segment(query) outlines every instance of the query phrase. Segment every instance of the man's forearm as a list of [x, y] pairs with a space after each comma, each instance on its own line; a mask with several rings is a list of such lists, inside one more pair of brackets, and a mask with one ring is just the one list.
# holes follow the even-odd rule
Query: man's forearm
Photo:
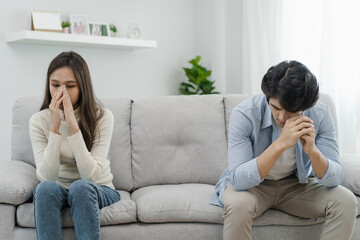
[[328, 168], [328, 161], [323, 155], [320, 151], [320, 150], [316, 148], [312, 153], [308, 154], [309, 157], [311, 161], [313, 170], [317, 178], [318, 177], [320, 179], [324, 176]]

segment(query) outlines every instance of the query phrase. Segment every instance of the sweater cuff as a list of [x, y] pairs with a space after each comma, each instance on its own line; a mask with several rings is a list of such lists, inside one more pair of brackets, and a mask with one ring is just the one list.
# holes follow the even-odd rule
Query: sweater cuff
[[[52, 143], [52, 145], [56, 145], [55, 146], [60, 148], [62, 141], [62, 135], [60, 135], [56, 134], [51, 131], [50, 130], [49, 138], [48, 142]], [[57, 147], [56, 149], [58, 149]]]
[[81, 131], [79, 131], [75, 134], [67, 137], [69, 143], [73, 151], [75, 158], [76, 158], [76, 162], [85, 160], [88, 156], [89, 152], [86, 145], [82, 135]]
[[87, 152], [87, 150], [83, 137], [81, 131], [79, 131], [75, 134], [67, 137], [67, 138], [69, 142], [72, 147], [73, 150], [77, 149], [81, 149], [85, 148]]

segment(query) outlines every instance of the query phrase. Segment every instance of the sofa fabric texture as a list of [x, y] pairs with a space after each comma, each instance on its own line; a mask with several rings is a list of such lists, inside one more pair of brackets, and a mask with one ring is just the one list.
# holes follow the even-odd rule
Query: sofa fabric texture
[[[224, 119], [223, 97], [219, 95], [206, 96], [208, 97], [196, 96], [173, 96], [137, 99], [133, 99], [131, 123], [132, 153], [134, 184], [136, 188], [159, 184], [198, 183], [216, 184], [222, 172], [226, 167], [226, 162], [227, 150]], [[206, 167], [207, 171], [203, 171]]]
[[10, 162], [6, 162], [0, 169], [0, 203], [5, 203], [9, 204], [18, 205], [26, 201], [32, 197], [33, 193], [33, 189], [38, 185], [39, 181], [36, 176], [36, 169], [31, 165], [21, 161], [12, 161]]
[[3, 240], [8, 239], [12, 239], [14, 238], [15, 216], [16, 207], [12, 205], [4, 204], [0, 204], [0, 239]]
[[[101, 239], [124, 239], [129, 240], [150, 239], [169, 239], [174, 240], [197, 239], [201, 240], [222, 239], [223, 223], [223, 209], [209, 204], [210, 197], [215, 193], [214, 186], [227, 165], [227, 135], [228, 123], [232, 109], [242, 101], [250, 96], [245, 94], [230, 94], [228, 95], [190, 96], [173, 96], [134, 98], [121, 97], [100, 99], [103, 105], [113, 112], [114, 118], [114, 129], [109, 154], [114, 186], [121, 194], [121, 201], [100, 210], [101, 227], [100, 231]], [[12, 160], [0, 165], [0, 240], [5, 239], [36, 239], [36, 234], [32, 198], [33, 190], [39, 182], [35, 173], [35, 165], [28, 131], [29, 119], [33, 113], [38, 112], [42, 99], [38, 97], [25, 97], [17, 99], [13, 108], [13, 123], [11, 148]], [[304, 219], [271, 209], [253, 221], [253, 239], [279, 240], [284, 239], [318, 239], [325, 219]], [[341, 155], [344, 175], [342, 184], [354, 192], [359, 203], [360, 189], [360, 155]], [[75, 239], [71, 208], [67, 208], [62, 211], [63, 239]], [[329, 106], [337, 128], [336, 112], [331, 97], [321, 94], [320, 99]], [[360, 218], [357, 218], [353, 240], [360, 240]]]
[[221, 208], [208, 204], [210, 198], [214, 191], [214, 186], [206, 184], [178, 184], [176, 185], [162, 185], [143, 187], [133, 192], [132, 198], [136, 203], [138, 211], [138, 217], [141, 222], [150, 223], [182, 222], [192, 222], [215, 223], [223, 223], [223, 212]]
[[[136, 207], [135, 202], [130, 199], [130, 193], [123, 191], [118, 191], [121, 197], [121, 201], [119, 201], [109, 206], [105, 207], [100, 210], [100, 224], [101, 226], [121, 224], [128, 223], [137, 222], [136, 211]], [[34, 207], [33, 203], [24, 203], [18, 207], [16, 212], [17, 226], [24, 227], [28, 227], [35, 228], [34, 211]], [[71, 208], [65, 208], [62, 212], [62, 227], [73, 227], [74, 225], [71, 213]]]
[[121, 189], [127, 191], [132, 190], [134, 186], [133, 181], [132, 173], [131, 152], [130, 125], [131, 103], [130, 98], [124, 98], [105, 98], [100, 101], [107, 108], [112, 111], [114, 118], [114, 123], [113, 134], [109, 152], [109, 158], [113, 176], [113, 183], [116, 189]]

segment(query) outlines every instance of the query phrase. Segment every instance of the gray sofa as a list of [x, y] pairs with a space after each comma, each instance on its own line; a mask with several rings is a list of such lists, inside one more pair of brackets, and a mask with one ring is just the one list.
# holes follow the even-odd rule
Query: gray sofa
[[[209, 240], [222, 239], [223, 209], [209, 204], [209, 200], [214, 191], [214, 187], [222, 172], [227, 166], [227, 125], [232, 109], [249, 95], [211, 95], [207, 96], [176, 96], [136, 98], [113, 98], [101, 99], [104, 105], [113, 112], [115, 120], [114, 131], [109, 156], [114, 177], [113, 184], [120, 193], [122, 200], [101, 210], [101, 239], [124, 239], [128, 240], [147, 239], [200, 239]], [[2, 164], [0, 168], [0, 239], [36, 239], [33, 211], [32, 192], [39, 182], [36, 177], [34, 160], [28, 132], [28, 121], [31, 115], [38, 110], [41, 103], [41, 97], [25, 97], [17, 100], [13, 108], [12, 147], [12, 160]], [[253, 239], [318, 239], [325, 219], [304, 219], [292, 216], [276, 210], [269, 210], [254, 220]], [[344, 174], [343, 184], [355, 193], [360, 194], [360, 157], [352, 155], [342, 155]], [[70, 209], [64, 209], [63, 214], [63, 239], [75, 239]], [[321, 100], [329, 105], [336, 121], [334, 107], [328, 95], [321, 95]], [[360, 239], [360, 221], [358, 217], [353, 239]]]

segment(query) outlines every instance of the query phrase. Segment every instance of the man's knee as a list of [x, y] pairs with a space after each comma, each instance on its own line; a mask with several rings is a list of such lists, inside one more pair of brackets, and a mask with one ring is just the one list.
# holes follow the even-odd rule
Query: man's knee
[[347, 214], [352, 214], [355, 216], [357, 215], [358, 209], [358, 203], [356, 198], [354, 194], [348, 189], [342, 186], [343, 192], [341, 195], [341, 204], [343, 209], [347, 211], [346, 215]]
[[334, 202], [332, 210], [333, 209], [336, 211], [341, 211], [344, 215], [349, 217], [351, 216], [356, 217], [358, 210], [358, 203], [356, 198], [354, 194], [348, 189], [342, 186], [338, 186], [336, 195], [337, 197]]
[[224, 207], [224, 217], [226, 217], [233, 214], [237, 216], [240, 216], [245, 219], [248, 218], [253, 218], [255, 217], [256, 207], [256, 202], [252, 195], [247, 191], [242, 191], [244, 192], [239, 192], [236, 194], [226, 195], [225, 200], [223, 197]]

